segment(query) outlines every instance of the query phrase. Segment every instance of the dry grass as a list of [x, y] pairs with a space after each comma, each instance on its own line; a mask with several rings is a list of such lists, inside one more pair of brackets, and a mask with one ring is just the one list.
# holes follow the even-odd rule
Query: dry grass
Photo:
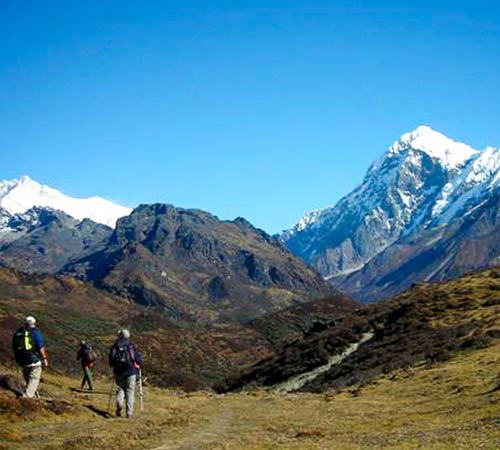
[[[107, 408], [109, 380], [101, 379], [97, 384], [98, 393], [91, 396], [69, 391], [79, 381], [47, 374], [42, 393], [59, 402], [24, 405], [6, 394], [0, 393], [0, 449], [18, 450], [27, 447], [47, 450], [72, 449], [201, 449], [205, 450], [240, 449], [250, 450], [279, 449], [399, 449], [495, 449], [500, 447], [500, 341], [491, 347], [467, 352], [446, 362], [431, 366], [398, 371], [379, 379], [371, 385], [338, 393], [281, 395], [265, 391], [224, 395], [219, 396], [204, 392], [189, 394], [152, 388], [145, 390], [146, 410], [131, 420], [101, 417]], [[54, 408], [54, 404], [70, 406], [62, 409]]]

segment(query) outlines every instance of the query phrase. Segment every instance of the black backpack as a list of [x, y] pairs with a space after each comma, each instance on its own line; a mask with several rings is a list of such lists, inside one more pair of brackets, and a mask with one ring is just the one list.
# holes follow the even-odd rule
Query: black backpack
[[40, 359], [36, 350], [31, 332], [25, 328], [21, 326], [14, 334], [12, 338], [12, 348], [14, 355], [16, 363], [21, 366], [26, 366], [38, 362]]
[[81, 358], [82, 358], [83, 363], [87, 365], [93, 363], [97, 360], [97, 356], [95, 352], [90, 344], [85, 344], [87, 345], [82, 346]]
[[131, 353], [133, 351], [132, 344], [127, 344], [119, 345], [118, 343], [113, 346], [111, 357], [111, 363], [112, 367], [116, 369], [117, 372], [123, 372], [132, 367], [133, 365], [133, 361]]

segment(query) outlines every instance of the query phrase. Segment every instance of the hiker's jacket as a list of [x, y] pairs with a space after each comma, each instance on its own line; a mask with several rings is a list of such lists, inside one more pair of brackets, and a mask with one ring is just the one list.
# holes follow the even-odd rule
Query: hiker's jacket
[[[109, 354], [109, 363], [112, 368], [115, 375], [128, 376], [138, 375], [140, 366], [142, 365], [142, 358], [136, 346], [127, 339], [119, 338], [111, 348]], [[113, 359], [113, 355], [118, 347], [123, 347], [125, 346], [129, 348], [131, 363], [128, 367], [124, 368], [119, 368], [114, 366]]]

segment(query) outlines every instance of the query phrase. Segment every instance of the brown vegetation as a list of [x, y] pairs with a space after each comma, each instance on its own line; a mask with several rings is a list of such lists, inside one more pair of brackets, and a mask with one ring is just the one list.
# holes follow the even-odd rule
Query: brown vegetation
[[[172, 450], [198, 449], [209, 450], [365, 450], [378, 449], [403, 450], [424, 449], [428, 450], [493, 449], [500, 446], [500, 391], [496, 390], [500, 368], [500, 345], [497, 341], [490, 347], [458, 354], [447, 361], [394, 372], [378, 378], [376, 383], [361, 387], [357, 386], [338, 394], [331, 390], [323, 394], [300, 393], [283, 395], [264, 391], [259, 391], [218, 396], [205, 392], [187, 394], [145, 386], [145, 412], [136, 411], [136, 417], [130, 421], [106, 415], [110, 379], [97, 379], [97, 392], [92, 395], [74, 393], [69, 389], [80, 381], [48, 373], [42, 386], [42, 394], [51, 401], [19, 401], [0, 390], [0, 450], [20, 450], [26, 447], [43, 450], [87, 450], [91, 449]], [[57, 402], [71, 407], [60, 411], [54, 411], [51, 405]]]
[[500, 334], [500, 308], [496, 301], [500, 287], [500, 269], [490, 269], [485, 271], [440, 284], [422, 284], [393, 299], [375, 304], [347, 316], [326, 330], [288, 344], [274, 355], [222, 383], [216, 384], [216, 389], [223, 392], [242, 388], [248, 385], [271, 386], [285, 381], [291, 377], [311, 370], [326, 363], [331, 355], [341, 353], [347, 346], [360, 340], [362, 333], [373, 332], [374, 336], [354, 353], [303, 388], [308, 391], [321, 392], [330, 389], [338, 390], [350, 385], [371, 382], [381, 375], [399, 369], [444, 361], [461, 352], [490, 345]]
[[108, 374], [107, 354], [119, 328], [126, 327], [130, 329], [134, 340], [142, 351], [150, 380], [158, 385], [182, 387], [191, 390], [207, 386], [239, 366], [269, 353], [271, 349], [265, 339], [252, 329], [234, 324], [217, 324], [209, 326], [175, 321], [158, 311], [147, 309], [70, 277], [55, 277], [47, 275], [28, 275], [9, 269], [0, 269], [0, 363], [13, 366], [13, 359], [10, 347], [12, 333], [22, 324], [25, 316], [32, 313], [37, 319], [45, 338], [52, 368], [60, 372], [71, 374], [79, 374], [80, 368], [76, 360], [76, 351], [80, 340], [85, 339], [93, 343], [99, 355], [99, 360], [96, 369], [98, 374]]

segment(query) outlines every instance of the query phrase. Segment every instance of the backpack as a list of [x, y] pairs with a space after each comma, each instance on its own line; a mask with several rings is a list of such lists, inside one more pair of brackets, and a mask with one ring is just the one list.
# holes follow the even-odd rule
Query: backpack
[[90, 344], [87, 344], [82, 347], [81, 357], [84, 364], [87, 365], [94, 363], [97, 359], [97, 355]]
[[110, 360], [111, 364], [116, 370], [118, 372], [123, 372], [132, 367], [133, 366], [133, 362], [131, 354], [132, 348], [131, 344], [118, 345], [118, 343], [113, 347]]
[[35, 348], [33, 338], [31, 332], [25, 328], [21, 326], [14, 334], [12, 338], [12, 348], [14, 355], [15, 360], [17, 364], [21, 366], [25, 366], [36, 363], [40, 360], [37, 350]]

